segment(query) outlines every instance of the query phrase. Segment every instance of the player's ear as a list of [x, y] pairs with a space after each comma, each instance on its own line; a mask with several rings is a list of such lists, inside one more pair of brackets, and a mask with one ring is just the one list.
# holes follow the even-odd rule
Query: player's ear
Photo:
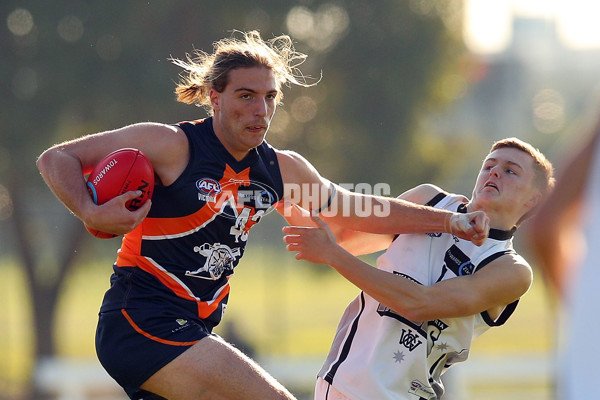
[[220, 93], [214, 89], [211, 89], [209, 93], [209, 97], [211, 102], [212, 109], [216, 111], [220, 110]]
[[541, 204], [543, 199], [543, 195], [541, 190], [535, 188], [534, 192], [529, 199], [525, 204], [527, 208], [526, 212], [518, 221], [516, 225], [517, 227], [520, 226], [522, 222], [534, 215]]
[[542, 199], [542, 192], [538, 189], [536, 189], [533, 194], [525, 204], [530, 210], [534, 208], [538, 205], [539, 205]]

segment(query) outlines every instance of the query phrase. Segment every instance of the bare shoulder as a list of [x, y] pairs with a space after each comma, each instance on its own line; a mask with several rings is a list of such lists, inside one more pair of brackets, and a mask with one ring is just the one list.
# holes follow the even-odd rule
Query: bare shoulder
[[475, 280], [480, 283], [481, 296], [486, 299], [491, 307], [487, 308], [488, 315], [495, 320], [500, 314], [505, 306], [522, 297], [529, 289], [533, 281], [533, 273], [531, 267], [524, 258], [517, 254], [510, 253], [502, 256], [491, 262], [481, 270], [474, 274]]
[[516, 253], [511, 252], [501, 256], [491, 262], [475, 275], [479, 274], [488, 276], [494, 281], [496, 286], [505, 286], [503, 289], [507, 294], [512, 293], [512, 297], [517, 298], [524, 294], [529, 288], [533, 280], [533, 272], [531, 266], [523, 257]]
[[321, 181], [321, 177], [316, 169], [308, 160], [298, 153], [290, 150], [275, 150], [279, 164], [282, 177], [284, 183], [303, 183], [312, 182], [316, 183]]
[[119, 128], [86, 135], [55, 145], [46, 151], [45, 154], [60, 153], [66, 153], [78, 159], [84, 169], [91, 168], [107, 154], [118, 149], [127, 147], [139, 149], [152, 160], [166, 155], [170, 156], [173, 152], [180, 153], [187, 150], [187, 139], [179, 127], [156, 123], [138, 123]]
[[187, 149], [188, 143], [186, 135], [180, 127], [173, 125], [159, 123], [147, 122], [145, 123], [140, 123], [128, 126], [121, 129], [121, 133], [129, 137], [127, 140], [137, 144], [137, 147], [149, 153], [158, 152], [163, 152], [183, 148]]
[[290, 150], [282, 150], [276, 149], [275, 151], [280, 165], [284, 168], [305, 167], [309, 167], [314, 168], [307, 159], [298, 153], [294, 151]]
[[438, 194], [444, 192], [442, 189], [435, 185], [429, 183], [425, 183], [408, 190], [401, 194], [398, 198], [405, 200], [415, 203], [420, 204], [425, 204]]
[[183, 150], [187, 151], [189, 144], [187, 137], [183, 130], [179, 126], [153, 123], [147, 123], [144, 125], [147, 130], [148, 136], [155, 138], [161, 146], [153, 146], [155, 147], [168, 146], [173, 150]]
[[145, 122], [130, 125], [114, 130], [94, 135], [96, 140], [101, 143], [100, 147], [113, 148], [133, 147], [142, 151], [150, 160], [157, 176], [163, 185], [168, 185], [174, 181], [186, 167], [189, 160], [189, 143], [187, 137], [181, 128], [175, 125], [151, 122]]
[[509, 267], [514, 268], [519, 271], [523, 274], [529, 277], [532, 273], [532, 269], [528, 262], [522, 256], [517, 253], [510, 252], [495, 260], [490, 263], [491, 264], [496, 263], [505, 267]]
[[176, 180], [186, 167], [189, 161], [190, 155], [189, 143], [186, 135], [182, 129], [178, 126], [155, 123], [145, 123], [137, 125], [146, 132], [143, 134], [150, 143], [140, 145], [140, 148], [151, 160], [156, 173], [163, 185], [169, 185]]

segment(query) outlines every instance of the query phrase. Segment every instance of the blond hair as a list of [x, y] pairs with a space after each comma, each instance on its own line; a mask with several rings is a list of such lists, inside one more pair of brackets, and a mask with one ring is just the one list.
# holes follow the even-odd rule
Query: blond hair
[[[272, 70], [279, 85], [278, 89], [283, 85], [294, 84], [307, 87], [313, 85], [306, 82], [306, 78], [298, 68], [306, 59], [307, 55], [296, 51], [289, 35], [282, 35], [266, 41], [262, 39], [258, 31], [242, 32], [234, 31], [234, 34], [243, 34], [241, 39], [233, 37], [221, 39], [213, 44], [214, 50], [212, 54], [197, 50], [191, 55], [186, 55], [186, 61], [171, 58], [172, 62], [185, 70], [175, 90], [179, 102], [205, 107], [212, 115], [212, 109], [209, 95], [211, 88], [219, 92], [224, 91], [229, 81], [229, 71], [240, 68], [265, 67]], [[283, 94], [278, 90], [277, 98], [278, 103], [283, 98]]]
[[[491, 148], [490, 153], [500, 148], [514, 148], [524, 152], [531, 156], [533, 160], [534, 170], [534, 183], [540, 190], [542, 194], [542, 198], [546, 198], [553, 189], [555, 184], [554, 169], [551, 163], [540, 150], [529, 144], [515, 137], [511, 137], [500, 140], [494, 143]], [[536, 206], [520, 218], [516, 226], [518, 226], [525, 220], [534, 215], [542, 201]]]
[[529, 154], [532, 158], [534, 163], [535, 183], [545, 196], [546, 195], [551, 192], [555, 184], [554, 169], [551, 163], [540, 150], [525, 142], [515, 137], [511, 137], [500, 140], [494, 143], [491, 148], [490, 153], [500, 148], [515, 148]]

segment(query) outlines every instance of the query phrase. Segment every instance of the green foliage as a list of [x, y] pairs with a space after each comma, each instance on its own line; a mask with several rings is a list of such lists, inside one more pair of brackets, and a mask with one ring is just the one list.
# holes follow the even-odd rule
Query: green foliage
[[[296, 128], [298, 132], [290, 141], [289, 147], [300, 150], [312, 160], [322, 172], [336, 181], [351, 182], [388, 182], [397, 190], [408, 181], [418, 183], [427, 176], [422, 169], [413, 167], [422, 160], [410, 156], [414, 151], [411, 139], [414, 133], [414, 124], [420, 115], [428, 112], [431, 105], [440, 105], [441, 99], [435, 96], [437, 80], [455, 66], [454, 59], [462, 47], [445, 23], [445, 12], [431, 2], [404, 1], [394, 2], [351, 1], [345, 4], [349, 22], [348, 30], [338, 44], [325, 52], [316, 54], [316, 66], [322, 68], [323, 77], [314, 95], [312, 88], [305, 90], [305, 95], [317, 97], [318, 113], [314, 119]], [[430, 7], [418, 8], [423, 3], [429, 3]], [[456, 2], [444, 2], [448, 5], [458, 6]]]

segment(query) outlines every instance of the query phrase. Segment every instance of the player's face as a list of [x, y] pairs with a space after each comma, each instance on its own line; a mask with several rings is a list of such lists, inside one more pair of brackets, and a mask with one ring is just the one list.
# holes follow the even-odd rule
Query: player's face
[[519, 218], [536, 204], [540, 196], [540, 191], [535, 185], [534, 162], [532, 157], [525, 152], [515, 148], [498, 148], [489, 154], [484, 161], [473, 192], [472, 202], [479, 209], [507, 213]]
[[214, 126], [216, 134], [227, 149], [235, 158], [240, 159], [246, 155], [249, 150], [261, 144], [267, 132], [276, 109], [279, 86], [272, 70], [265, 67], [237, 68], [229, 72], [229, 82], [222, 94], [212, 89], [210, 95], [214, 113]]

